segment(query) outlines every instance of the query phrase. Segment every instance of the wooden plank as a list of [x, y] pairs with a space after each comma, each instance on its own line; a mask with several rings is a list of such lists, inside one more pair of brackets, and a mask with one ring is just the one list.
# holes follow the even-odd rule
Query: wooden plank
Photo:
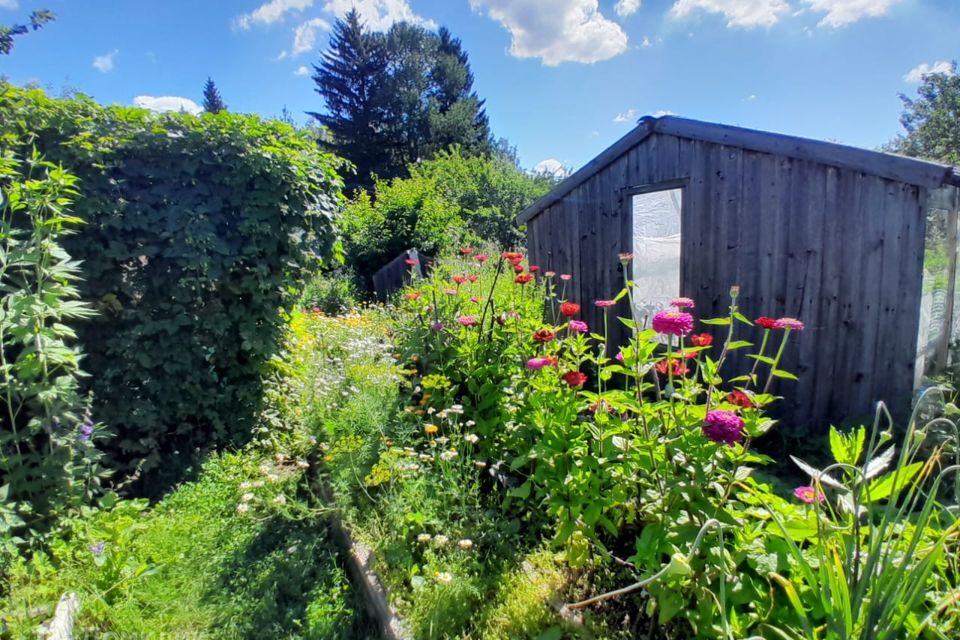
[[643, 121], [639, 125], [622, 137], [579, 170], [563, 181], [547, 194], [522, 211], [517, 217], [517, 224], [523, 224], [546, 208], [559, 200], [587, 181], [596, 173], [601, 170], [642, 141], [652, 132], [652, 126], [649, 121]]
[[839, 144], [768, 132], [674, 117], [662, 117], [653, 122], [653, 131], [726, 145], [738, 146], [743, 148], [860, 171], [881, 177], [930, 188], [940, 186], [953, 178], [953, 168], [946, 165], [892, 154], [866, 150]]
[[874, 403], [878, 399], [874, 386], [875, 376], [879, 374], [876, 369], [877, 351], [880, 347], [879, 337], [882, 300], [883, 217], [885, 186], [883, 180], [874, 176], [866, 176], [864, 186], [865, 192], [861, 202], [864, 213], [860, 242], [864, 244], [860, 288], [860, 301], [861, 329], [859, 353], [855, 355], [857, 365], [856, 374], [859, 381], [852, 396], [856, 407], [872, 412]]

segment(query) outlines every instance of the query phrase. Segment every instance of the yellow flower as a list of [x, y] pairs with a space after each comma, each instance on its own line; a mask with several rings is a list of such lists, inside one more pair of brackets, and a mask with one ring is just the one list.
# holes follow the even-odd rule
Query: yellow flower
[[436, 434], [439, 430], [438, 425], [430, 424], [426, 424], [424, 427], [424, 432], [429, 435]]

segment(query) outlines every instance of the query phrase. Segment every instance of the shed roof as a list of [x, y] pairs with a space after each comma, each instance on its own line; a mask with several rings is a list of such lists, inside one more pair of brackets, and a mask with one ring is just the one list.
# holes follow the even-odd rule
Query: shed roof
[[960, 175], [955, 168], [935, 162], [816, 140], [671, 116], [642, 118], [636, 127], [519, 214], [516, 221], [522, 225], [564, 197], [591, 177], [654, 133], [658, 133], [747, 149], [754, 151], [812, 161], [841, 168], [854, 170], [905, 183], [930, 188], [946, 185], [960, 186]]

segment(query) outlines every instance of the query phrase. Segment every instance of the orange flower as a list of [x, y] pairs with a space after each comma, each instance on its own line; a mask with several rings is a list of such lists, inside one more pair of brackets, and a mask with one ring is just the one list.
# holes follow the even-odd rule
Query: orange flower
[[523, 254], [518, 252], [514, 252], [505, 251], [501, 255], [505, 260], [513, 262], [513, 261], [522, 260]]
[[561, 304], [559, 309], [562, 314], [567, 317], [571, 317], [575, 315], [580, 311], [581, 307], [579, 304], [571, 302], [565, 302]]
[[551, 342], [555, 337], [555, 333], [551, 330], [547, 328], [541, 328], [534, 332], [533, 337], [534, 341], [541, 343]]
[[685, 363], [681, 360], [674, 358], [669, 360], [665, 359], [659, 362], [655, 365], [656, 371], [662, 375], [667, 375], [671, 372], [673, 376], [682, 376], [690, 372]]
[[713, 336], [709, 334], [705, 333], [695, 334], [690, 337], [691, 343], [695, 346], [710, 346], [713, 342]]
[[533, 280], [534, 276], [530, 274], [523, 274], [515, 277], [515, 283], [523, 285]]
[[456, 283], [457, 284], [463, 284], [467, 280], [466, 276], [460, 275], [455, 275], [451, 277], [452, 281]]

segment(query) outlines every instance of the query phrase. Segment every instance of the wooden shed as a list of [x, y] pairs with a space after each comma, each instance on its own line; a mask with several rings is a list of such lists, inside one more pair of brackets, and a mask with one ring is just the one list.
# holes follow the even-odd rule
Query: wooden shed
[[[877, 399], [904, 411], [922, 375], [946, 364], [950, 340], [958, 336], [953, 311], [956, 292], [957, 204], [960, 175], [950, 166], [830, 143], [668, 116], [642, 119], [634, 129], [519, 215], [518, 222], [526, 225], [530, 260], [544, 269], [573, 275], [569, 298], [582, 303], [591, 327], [601, 326], [601, 315], [591, 302], [613, 296], [622, 288], [623, 276], [617, 253], [634, 252], [631, 277], [641, 317], [666, 307], [672, 296], [693, 297], [698, 318], [726, 315], [731, 285], [740, 286], [739, 306], [746, 316], [799, 317], [808, 327], [789, 347], [783, 362], [801, 381], [779, 381], [781, 418], [797, 431], [822, 431], [829, 421], [870, 413]], [[758, 341], [761, 330], [747, 328], [740, 337]], [[732, 362], [727, 374], [743, 371], [743, 363]], [[624, 300], [617, 311], [624, 317], [631, 313]], [[617, 324], [621, 342], [627, 330]]]

